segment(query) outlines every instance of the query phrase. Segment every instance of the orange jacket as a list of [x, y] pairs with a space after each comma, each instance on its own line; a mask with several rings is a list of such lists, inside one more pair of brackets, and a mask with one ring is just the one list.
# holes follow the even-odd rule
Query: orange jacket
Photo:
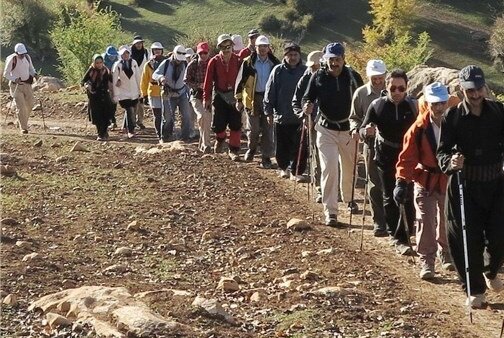
[[[430, 192], [436, 191], [445, 195], [447, 186], [447, 176], [440, 171], [436, 156], [437, 145], [427, 104], [423, 102], [419, 103], [419, 114], [416, 120], [406, 133], [403, 139], [403, 147], [396, 165], [396, 178], [400, 178], [409, 182], [414, 181]], [[460, 100], [454, 96], [450, 96], [448, 103], [450, 107], [456, 105]]]

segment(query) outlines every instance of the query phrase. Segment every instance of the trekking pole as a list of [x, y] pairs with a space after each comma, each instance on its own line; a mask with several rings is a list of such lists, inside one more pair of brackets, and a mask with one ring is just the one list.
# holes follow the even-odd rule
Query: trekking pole
[[[315, 143], [313, 139], [313, 125], [312, 116], [311, 113], [308, 117], [308, 127], [309, 147], [310, 169], [310, 182], [309, 187], [311, 194], [312, 199], [315, 194], [316, 173], [316, 169], [315, 167], [317, 163], [316, 159], [317, 153], [317, 149]], [[315, 215], [312, 209], [312, 220], [315, 221]]]
[[[352, 183], [351, 202], [349, 203], [354, 203], [355, 191], [356, 174], [357, 162], [358, 148], [359, 142], [357, 139], [355, 142], [355, 148], [354, 159], [353, 170]], [[348, 231], [348, 235], [350, 238], [350, 232], [352, 225], [352, 219], [353, 213], [350, 207], [350, 214]]]
[[296, 168], [295, 172], [296, 182], [294, 186], [294, 193], [296, 192], [296, 188], [298, 184], [297, 175], [298, 177], [299, 170], [299, 166], [301, 158], [301, 154], [303, 149], [303, 145], [305, 132], [305, 121], [306, 121], [305, 119], [301, 125], [302, 130], [301, 131], [300, 144], [299, 144], [297, 160], [296, 164]]
[[18, 88], [19, 84], [17, 83], [13, 92], [12, 97], [12, 101], [10, 102], [8, 110], [6, 116], [5, 115], [4, 126], [7, 122], [8, 116], [10, 115], [12, 110], [12, 106], [14, 102], [14, 98]]
[[[407, 242], [410, 249], [413, 253], [412, 258], [413, 264], [417, 264], [416, 263], [414, 256], [414, 253], [411, 242], [410, 235], [409, 227], [408, 222], [406, 217], [406, 213], [404, 204], [400, 204], [399, 206], [400, 210], [400, 217], [404, 226], [407, 239]], [[399, 227], [399, 225], [396, 231], [396, 232], [396, 234]]]
[[44, 132], [47, 128], [47, 127], [45, 123], [45, 120], [43, 106], [42, 101], [39, 97], [39, 102], [41, 109], [41, 114], [43, 122], [43, 126]]
[[502, 324], [500, 334], [500, 338], [502, 338], [504, 334], [504, 319], [503, 317]]
[[461, 220], [463, 239], [464, 259], [465, 267], [466, 285], [468, 300], [467, 304], [468, 304], [469, 317], [471, 325], [473, 323], [472, 314], [472, 308], [470, 303], [471, 299], [470, 279], [469, 260], [468, 255], [467, 234], [465, 214], [464, 194], [463, 187], [463, 181], [460, 169], [457, 173], [457, 178], [459, 190]]
[[362, 252], [363, 246], [364, 228], [366, 215], [367, 195], [368, 186], [369, 180], [369, 168], [370, 156], [371, 152], [369, 150], [366, 157], [366, 162], [367, 164], [365, 181], [364, 192], [363, 210], [362, 219], [361, 233], [360, 244], [360, 249]]

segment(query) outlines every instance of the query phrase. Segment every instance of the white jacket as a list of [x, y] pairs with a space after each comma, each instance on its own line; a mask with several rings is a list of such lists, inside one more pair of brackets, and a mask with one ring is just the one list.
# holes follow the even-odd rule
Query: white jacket
[[[140, 88], [141, 74], [142, 72], [135, 60], [131, 59], [131, 67], [133, 71], [133, 75], [129, 79], [126, 75], [123, 70], [123, 65], [120, 59], [113, 65], [112, 70], [114, 101], [116, 102], [129, 99], [134, 100], [140, 98]], [[121, 86], [117, 86], [119, 80]]]

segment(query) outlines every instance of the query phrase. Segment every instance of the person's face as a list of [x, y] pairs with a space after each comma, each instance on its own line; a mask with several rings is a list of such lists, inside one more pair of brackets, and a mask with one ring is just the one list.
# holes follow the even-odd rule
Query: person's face
[[104, 65], [103, 59], [99, 58], [94, 61], [94, 67], [98, 69], [102, 69]]
[[130, 53], [127, 51], [125, 51], [121, 56], [122, 60], [128, 60], [130, 57]]
[[135, 49], [136, 48], [138, 50], [142, 49], [144, 45], [143, 42], [138, 42], [133, 45]]
[[256, 38], [257, 40], [258, 35], [250, 37], [249, 36], [249, 41], [252, 46], [256, 45], [255, 44]]
[[232, 53], [232, 49], [233, 45], [232, 41], [227, 40], [227, 41], [222, 42], [219, 46], [220, 51], [224, 54], [227, 55], [231, 54]]
[[207, 52], [201, 52], [200, 51], [199, 56], [202, 61], [207, 61], [209, 57], [209, 53]]
[[155, 57], [158, 56], [162, 56], [163, 52], [163, 49], [152, 49], [152, 52]]
[[300, 53], [296, 51], [290, 51], [285, 55], [285, 59], [288, 64], [292, 67], [296, 66], [299, 63], [300, 59]]
[[373, 75], [375, 76], [371, 76], [370, 79], [372, 87], [376, 89], [381, 90], [385, 88], [385, 75]]
[[477, 106], [481, 105], [486, 95], [486, 90], [485, 86], [480, 87], [482, 88], [476, 89], [467, 89], [463, 90], [464, 96], [466, 100], [469, 104], [473, 106]]
[[344, 66], [345, 61], [345, 57], [343, 56], [335, 56], [337, 57], [332, 57], [327, 61], [328, 67], [328, 68], [331, 72], [335, 72], [337, 74], [341, 73], [342, 70]]
[[388, 81], [387, 86], [387, 90], [389, 94], [389, 96], [394, 103], [398, 103], [400, 102], [405, 98], [406, 94], [407, 86], [405, 80], [402, 78], [396, 77], [398, 78], [394, 77]]
[[321, 66], [320, 63], [316, 63], [310, 66], [311, 70], [313, 73], [320, 69]]
[[17, 54], [17, 57], [21, 59], [23, 59], [25, 56], [25, 54]]
[[112, 61], [116, 61], [118, 58], [118, 56], [116, 55], [108, 55], [108, 58]]
[[259, 56], [263, 57], [267, 56], [267, 55], [269, 51], [269, 45], [258, 45], [257, 47], [256, 45], [256, 50]]
[[448, 106], [447, 101], [443, 101], [445, 102], [428, 103], [428, 106], [430, 111], [434, 118], [440, 118], [442, 115], [446, 110]]

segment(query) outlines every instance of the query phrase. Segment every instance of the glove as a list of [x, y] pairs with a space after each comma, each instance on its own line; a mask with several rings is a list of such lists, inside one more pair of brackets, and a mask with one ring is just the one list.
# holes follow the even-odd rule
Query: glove
[[409, 188], [408, 184], [405, 180], [401, 179], [397, 179], [395, 189], [394, 187], [393, 195], [394, 201], [395, 201], [397, 205], [404, 204], [405, 204], [408, 199], [409, 192]]

